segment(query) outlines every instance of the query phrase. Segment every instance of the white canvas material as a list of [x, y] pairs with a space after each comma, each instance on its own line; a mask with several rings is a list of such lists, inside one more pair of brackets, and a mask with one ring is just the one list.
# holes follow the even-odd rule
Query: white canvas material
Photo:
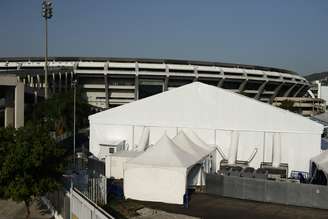
[[188, 138], [198, 146], [205, 148], [209, 145], [216, 146], [218, 150], [212, 155], [216, 160], [212, 166], [212, 171], [217, 171], [222, 160], [228, 158], [232, 164], [241, 161], [248, 161], [252, 155], [252, 159], [248, 163], [249, 167], [259, 168], [263, 162], [272, 163], [276, 166], [287, 163], [289, 174], [293, 171], [303, 171], [308, 172], [310, 159], [320, 153], [321, 137], [323, 126], [309, 119], [296, 114], [244, 96], [230, 91], [198, 82], [190, 84], [146, 98], [89, 116], [90, 124], [90, 152], [97, 156], [100, 149], [99, 144], [108, 139], [125, 139], [127, 148], [137, 151], [137, 145], [142, 137], [145, 127], [149, 128], [149, 137], [147, 134], [147, 142], [153, 146], [166, 132], [168, 137], [174, 138], [182, 129]]
[[328, 176], [328, 151], [323, 151], [323, 152], [316, 156], [311, 159], [311, 163], [312, 162], [316, 164], [317, 169], [323, 171], [325, 174], [327, 178]]

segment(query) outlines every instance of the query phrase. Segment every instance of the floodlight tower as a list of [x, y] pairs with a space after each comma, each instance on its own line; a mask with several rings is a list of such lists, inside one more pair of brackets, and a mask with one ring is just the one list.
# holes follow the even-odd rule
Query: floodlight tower
[[42, 5], [42, 17], [46, 18], [45, 19], [45, 99], [48, 99], [48, 18], [49, 20], [52, 16], [52, 4], [51, 0], [43, 0]]

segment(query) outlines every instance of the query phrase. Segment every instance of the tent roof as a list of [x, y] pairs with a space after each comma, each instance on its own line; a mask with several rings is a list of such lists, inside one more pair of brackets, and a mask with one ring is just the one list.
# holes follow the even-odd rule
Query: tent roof
[[137, 157], [139, 155], [143, 153], [144, 152], [139, 151], [141, 152], [137, 151], [126, 151], [122, 150], [124, 151], [119, 151], [110, 155], [112, 157]]
[[211, 151], [215, 150], [216, 146], [210, 145], [206, 143], [205, 142], [205, 141], [198, 136], [192, 129], [185, 129], [187, 128], [183, 129], [184, 132], [188, 138], [198, 146], [202, 147], [203, 148], [206, 150]]
[[133, 164], [138, 164], [150, 166], [173, 167], [183, 167], [187, 168], [191, 166], [195, 163], [194, 158], [191, 154], [181, 149], [165, 134], [164, 134], [155, 145], [146, 150], [145, 152], [133, 159], [126, 163]]
[[283, 132], [322, 133], [323, 126], [309, 119], [296, 114], [244, 96], [227, 90], [197, 82], [196, 82], [146, 98], [89, 116], [90, 123], [121, 125], [132, 125], [166, 127], [196, 128], [213, 129], [238, 130]]
[[315, 163], [318, 169], [323, 171], [324, 172], [328, 175], [328, 151], [325, 151], [321, 153], [315, 157], [311, 158], [311, 161]]
[[183, 150], [193, 155], [194, 156], [196, 161], [198, 161], [200, 160], [211, 153], [213, 151], [207, 150], [197, 145], [191, 140], [186, 135], [183, 131], [180, 131], [177, 136], [176, 135], [173, 139], [173, 142], [177, 145]]

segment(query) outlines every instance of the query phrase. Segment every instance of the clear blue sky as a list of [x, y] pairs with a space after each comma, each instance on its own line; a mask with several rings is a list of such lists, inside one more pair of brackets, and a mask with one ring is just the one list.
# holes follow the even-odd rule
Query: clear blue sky
[[[318, 72], [328, 70], [328, 0], [215, 0], [211, 1], [201, 0], [115, 0], [54, 0], [54, 15], [49, 24], [49, 56], [100, 56], [123, 57], [168, 58], [189, 59], [263, 65], [290, 69], [301, 73]], [[0, 56], [43, 56], [43, 26], [41, 14], [41, 0], [0, 0]]]

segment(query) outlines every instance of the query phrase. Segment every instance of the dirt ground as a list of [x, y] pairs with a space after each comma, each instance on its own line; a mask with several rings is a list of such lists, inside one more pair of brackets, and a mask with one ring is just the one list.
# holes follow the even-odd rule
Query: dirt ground
[[160, 203], [146, 202], [139, 202], [144, 206], [150, 208], [157, 209], [173, 213], [181, 214], [208, 219], [213, 219], [222, 218], [229, 219], [227, 218], [250, 219], [258, 218], [273, 219], [321, 219], [328, 218], [328, 210], [299, 207], [258, 202], [241, 200], [199, 193], [194, 193], [191, 198], [190, 204], [188, 209], [183, 208], [183, 206]]
[[[0, 198], [0, 219], [25, 219], [26, 213], [26, 209], [24, 203], [17, 203], [13, 201], [7, 200], [1, 200]], [[36, 200], [37, 201], [34, 201], [31, 207], [31, 214], [30, 218], [33, 219], [48, 219], [52, 218], [50, 213], [47, 209], [40, 201]]]

